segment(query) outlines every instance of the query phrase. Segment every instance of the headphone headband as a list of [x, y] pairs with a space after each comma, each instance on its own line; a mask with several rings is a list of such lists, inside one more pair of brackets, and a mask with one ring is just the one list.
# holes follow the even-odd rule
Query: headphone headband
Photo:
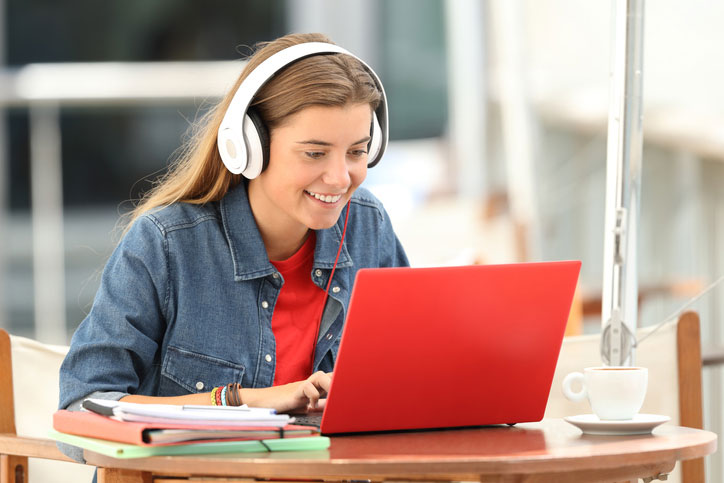
[[223, 163], [234, 174], [242, 173], [248, 178], [256, 177], [265, 166], [256, 159], [264, 156], [259, 152], [264, 141], [264, 135], [260, 135], [254, 121], [248, 117], [247, 111], [255, 95], [275, 74], [286, 66], [296, 61], [313, 55], [339, 53], [348, 55], [359, 61], [370, 75], [381, 93], [382, 97], [378, 107], [373, 114], [373, 128], [368, 165], [372, 167], [378, 163], [386, 148], [388, 139], [388, 117], [386, 97], [381, 81], [375, 72], [363, 61], [345, 49], [334, 44], [319, 42], [308, 42], [286, 48], [272, 55], [253, 70], [240, 85], [231, 101], [218, 130], [217, 144]]

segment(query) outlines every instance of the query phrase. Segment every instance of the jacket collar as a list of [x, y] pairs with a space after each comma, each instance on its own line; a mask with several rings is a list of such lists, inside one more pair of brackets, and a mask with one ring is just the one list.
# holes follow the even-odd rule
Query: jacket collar
[[[230, 189], [220, 202], [220, 210], [223, 228], [227, 239], [234, 267], [234, 275], [235, 281], [243, 281], [267, 276], [273, 274], [276, 270], [270, 262], [257, 225], [253, 216], [247, 195], [246, 182], [242, 182]], [[328, 229], [316, 231], [316, 240], [314, 268], [331, 269], [333, 265], [341, 239], [345, 210], [335, 225]], [[337, 268], [353, 266], [352, 260], [345, 244], [341, 250]]]

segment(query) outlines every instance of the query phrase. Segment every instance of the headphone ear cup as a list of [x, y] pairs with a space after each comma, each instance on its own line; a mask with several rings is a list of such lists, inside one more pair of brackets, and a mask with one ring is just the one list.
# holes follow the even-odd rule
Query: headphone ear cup
[[220, 156], [227, 169], [234, 174], [242, 173], [246, 167], [245, 144], [242, 133], [236, 133], [231, 129], [227, 128], [225, 129], [220, 129], [217, 136], [217, 144]]
[[371, 138], [368, 144], [368, 167], [371, 167], [377, 164], [383, 137], [383, 133], [376, 114], [374, 111], [372, 114]]
[[242, 173], [246, 178], [251, 179], [255, 178], [268, 166], [269, 160], [269, 134], [265, 124], [255, 109], [249, 108], [246, 113], [243, 124], [243, 131], [247, 149], [247, 162], [246, 167]]

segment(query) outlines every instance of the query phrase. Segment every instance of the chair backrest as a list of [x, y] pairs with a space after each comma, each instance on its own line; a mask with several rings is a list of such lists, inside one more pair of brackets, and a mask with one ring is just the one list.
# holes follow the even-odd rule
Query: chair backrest
[[[702, 402], [702, 371], [699, 320], [697, 313], [689, 311], [684, 313], [675, 321], [666, 324], [641, 343], [636, 350], [636, 365], [649, 368], [649, 380], [647, 394], [641, 413], [669, 415], [672, 424], [701, 429], [703, 425]], [[562, 380], [568, 373], [588, 367], [601, 365], [600, 348], [600, 334], [564, 338], [552, 385], [545, 416], [549, 418], [566, 416], [591, 412], [587, 402], [575, 403], [567, 400], [562, 393]], [[676, 468], [669, 481], [681, 481], [685, 483], [704, 482], [704, 459], [685, 461]], [[640, 340], [653, 331], [653, 326], [637, 330], [637, 339]]]
[[[43, 344], [27, 338], [8, 335], [6, 331], [0, 329], [0, 432], [39, 438], [47, 438], [52, 425], [52, 414], [56, 411], [59, 395], [59, 368], [69, 347]], [[79, 482], [92, 480], [94, 467], [66, 462], [32, 458], [29, 462], [29, 482]]]

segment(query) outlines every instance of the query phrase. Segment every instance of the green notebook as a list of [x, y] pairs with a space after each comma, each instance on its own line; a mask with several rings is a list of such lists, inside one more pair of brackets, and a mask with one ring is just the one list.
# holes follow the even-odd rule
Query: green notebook
[[49, 436], [56, 440], [116, 458], [136, 458], [153, 456], [210, 454], [229, 453], [240, 453], [278, 451], [307, 451], [328, 449], [330, 442], [328, 437], [320, 436], [285, 438], [270, 439], [261, 441], [229, 441], [193, 443], [173, 445], [142, 446], [74, 435], [51, 430]]

